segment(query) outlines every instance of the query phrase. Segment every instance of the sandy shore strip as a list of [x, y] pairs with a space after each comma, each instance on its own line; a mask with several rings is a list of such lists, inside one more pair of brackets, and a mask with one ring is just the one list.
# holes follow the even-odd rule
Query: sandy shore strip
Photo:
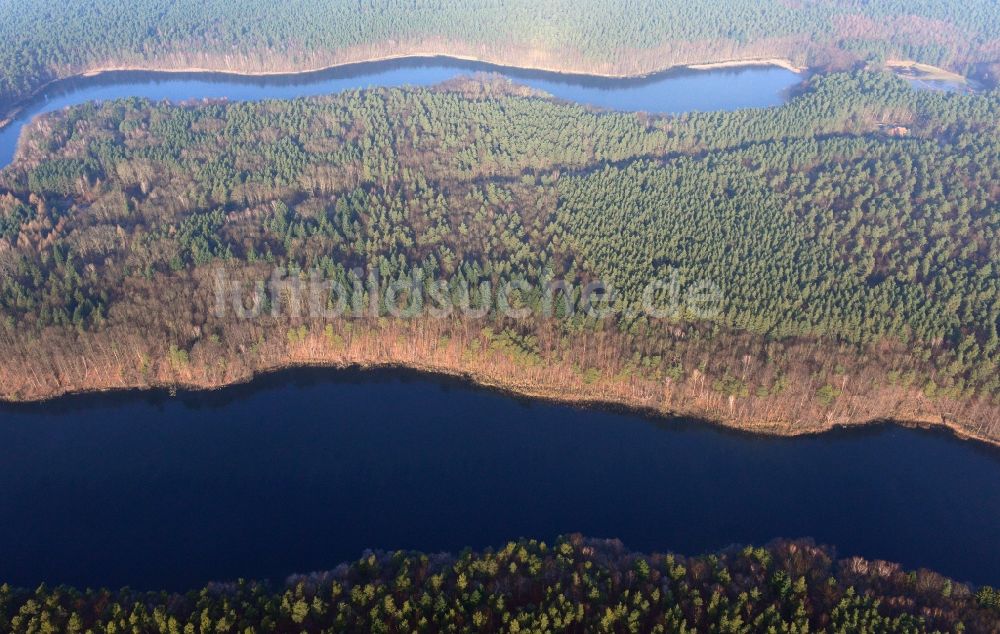
[[738, 59], [696, 64], [688, 64], [681, 67], [696, 70], [713, 70], [731, 68], [738, 68], [760, 66], [773, 66], [782, 68], [795, 73], [800, 74], [808, 70], [808, 68], [795, 66], [790, 60], [782, 58], [754, 58], [752, 59]]
[[781, 58], [759, 58], [737, 59], [714, 62], [675, 64], [662, 67], [646, 72], [631, 74], [576, 71], [535, 64], [506, 64], [474, 56], [446, 53], [414, 53], [410, 54], [395, 54], [368, 58], [297, 70], [251, 71], [214, 67], [182, 67], [166, 68], [138, 65], [97, 67], [55, 81], [77, 77], [92, 77], [107, 73], [120, 72], [180, 73], [200, 74], [220, 74], [244, 76], [274, 76], [311, 74], [356, 65], [412, 59], [435, 59], [463, 61], [483, 64], [502, 69], [537, 71], [561, 75], [613, 79], [637, 79], [679, 69], [686, 69], [702, 71], [730, 68], [776, 66], [798, 74], [806, 71], [807, 67], [797, 67], [790, 60]]
[[967, 83], [967, 78], [959, 74], [938, 67], [909, 60], [889, 60], [884, 63], [886, 67], [900, 74], [911, 76], [912, 78], [933, 81], [947, 81], [962, 84]]

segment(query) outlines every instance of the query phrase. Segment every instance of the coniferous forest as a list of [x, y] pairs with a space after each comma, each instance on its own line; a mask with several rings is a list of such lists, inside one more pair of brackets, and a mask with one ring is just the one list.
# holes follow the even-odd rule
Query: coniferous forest
[[136, 0], [126, 3], [104, 0], [80, 2], [1, 0], [0, 11], [0, 120], [11, 107], [53, 79], [105, 68], [204, 69], [240, 72], [288, 72], [404, 54], [453, 54], [500, 63], [588, 73], [640, 74], [678, 65], [741, 59], [785, 58], [800, 66], [842, 69], [858, 61], [914, 60], [993, 80], [1000, 58], [997, 42], [1000, 20], [993, 0], [923, 0], [915, 3], [898, 0], [819, 0], [799, 3], [776, 0], [631, 0], [615, 2], [600, 0], [476, 0], [458, 3], [429, 0], [365, 0], [350, 2], [299, 0], [284, 2], [204, 0]]

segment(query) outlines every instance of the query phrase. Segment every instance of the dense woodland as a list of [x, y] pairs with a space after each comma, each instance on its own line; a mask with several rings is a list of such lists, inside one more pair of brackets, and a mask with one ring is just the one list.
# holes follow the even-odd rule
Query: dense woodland
[[[16, 162], [0, 174], [0, 337], [6, 398], [32, 398], [71, 389], [169, 383], [216, 384], [240, 379], [257, 370], [298, 361], [431, 362], [437, 368], [472, 372], [476, 363], [493, 363], [492, 382], [530, 384], [562, 377], [594, 396], [663, 410], [706, 411], [714, 417], [835, 422], [887, 417], [956, 421], [974, 434], [998, 433], [1000, 280], [994, 269], [1000, 253], [998, 92], [965, 95], [916, 92], [891, 75], [859, 72], [814, 77], [800, 96], [781, 108], [662, 117], [603, 112], [557, 103], [491, 77], [457, 82], [435, 89], [371, 90], [306, 100], [176, 106], [133, 99], [85, 105], [40, 118], [24, 133]], [[493, 309], [480, 319], [396, 320], [387, 311], [361, 318], [316, 319], [283, 311], [247, 321], [213, 314], [215, 270], [248, 281], [267, 279], [276, 266], [291, 280], [318, 274], [352, 289], [355, 267], [376, 274], [381, 289], [420, 270], [429, 295], [438, 280], [448, 280], [447, 294], [480, 307], [483, 283], [608, 280], [615, 289], [616, 318], [598, 319], [581, 310], [581, 294], [557, 295], [552, 318], [510, 322]], [[638, 309], [651, 279], [677, 279], [682, 286], [702, 277], [722, 290], [720, 312], [708, 320], [683, 312], [652, 320]], [[513, 294], [518, 305], [537, 308], [546, 298], [540, 290]]]
[[1000, 14], [993, 0], [919, 0], [815, 0], [791, 3], [781, 0], [477, 0], [458, 2], [447, 0], [292, 0], [287, 2], [207, 0], [157, 0], [64, 2], [56, 0], [0, 0], [0, 114], [50, 80], [106, 67], [203, 68], [238, 71], [294, 71], [387, 55], [450, 53], [510, 64], [543, 66], [563, 70], [630, 74], [648, 72], [671, 65], [742, 58], [788, 57], [798, 64], [841, 68], [858, 60], [913, 59], [967, 73], [988, 73], [1000, 60]]
[[631, 632], [635, 633], [680, 632], [821, 632], [838, 633], [997, 632], [1000, 627], [1000, 592], [988, 587], [974, 589], [927, 571], [905, 572], [897, 564], [859, 559], [837, 560], [831, 552], [807, 542], [775, 543], [765, 548], [735, 549], [707, 556], [647, 555], [627, 551], [619, 542], [569, 536], [550, 545], [532, 540], [515, 541], [494, 552], [427, 555], [401, 552], [372, 553], [330, 572], [290, 578], [285, 589], [248, 581], [210, 585], [200, 591], [178, 594], [39, 587], [33, 591], [0, 586], [0, 630], [13, 633], [82, 632], [234, 633], [265, 632]]

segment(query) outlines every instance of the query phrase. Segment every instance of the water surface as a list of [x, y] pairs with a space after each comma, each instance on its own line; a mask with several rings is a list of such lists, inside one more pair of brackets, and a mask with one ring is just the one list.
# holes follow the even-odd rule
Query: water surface
[[291, 573], [327, 569], [360, 556], [366, 548], [436, 551], [497, 546], [521, 536], [550, 540], [566, 532], [622, 539], [630, 548], [695, 554], [737, 543], [764, 543], [776, 537], [810, 537], [836, 547], [841, 556], [858, 555], [929, 567], [963, 580], [1000, 585], [1000, 452], [942, 434], [887, 426], [794, 439], [754, 437], [688, 421], [650, 421], [638, 416], [519, 400], [447, 380], [406, 373], [306, 370], [275, 375], [245, 387], [175, 397], [146, 393], [70, 397], [45, 404], [0, 406], [0, 580], [31, 587], [41, 582], [181, 589], [237, 577], [281, 579]]
[[91, 77], [79, 77], [55, 83], [27, 105], [11, 124], [0, 130], [0, 168], [12, 160], [21, 128], [35, 115], [90, 101], [132, 97], [177, 101], [225, 98], [232, 100], [286, 99], [335, 93], [350, 89], [375, 87], [428, 86], [461, 76], [482, 72], [497, 73], [514, 81], [534, 87], [561, 99], [609, 109], [670, 113], [774, 106], [783, 103], [790, 88], [801, 81], [800, 75], [779, 67], [751, 67], [705, 71], [675, 70], [635, 79], [613, 79], [527, 70], [442, 58], [413, 58], [400, 60], [355, 64], [313, 73], [259, 77], [206, 73], [113, 72]]

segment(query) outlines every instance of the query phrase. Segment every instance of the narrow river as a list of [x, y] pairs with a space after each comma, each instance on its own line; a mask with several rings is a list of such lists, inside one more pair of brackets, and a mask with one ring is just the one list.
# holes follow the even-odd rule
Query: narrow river
[[384, 86], [430, 86], [456, 77], [478, 73], [495, 73], [546, 92], [560, 99], [610, 109], [656, 113], [674, 113], [774, 106], [784, 102], [791, 87], [803, 80], [800, 75], [778, 67], [753, 67], [707, 71], [674, 70], [636, 79], [612, 79], [523, 70], [444, 58], [414, 58], [394, 61], [356, 64], [313, 73], [260, 77], [204, 73], [113, 72], [91, 77], [74, 78], [54, 84], [27, 105], [9, 125], [0, 130], [0, 168], [12, 160], [21, 128], [36, 115], [89, 101], [133, 97], [175, 101], [223, 98], [237, 100], [286, 99], [334, 93], [350, 89]]

